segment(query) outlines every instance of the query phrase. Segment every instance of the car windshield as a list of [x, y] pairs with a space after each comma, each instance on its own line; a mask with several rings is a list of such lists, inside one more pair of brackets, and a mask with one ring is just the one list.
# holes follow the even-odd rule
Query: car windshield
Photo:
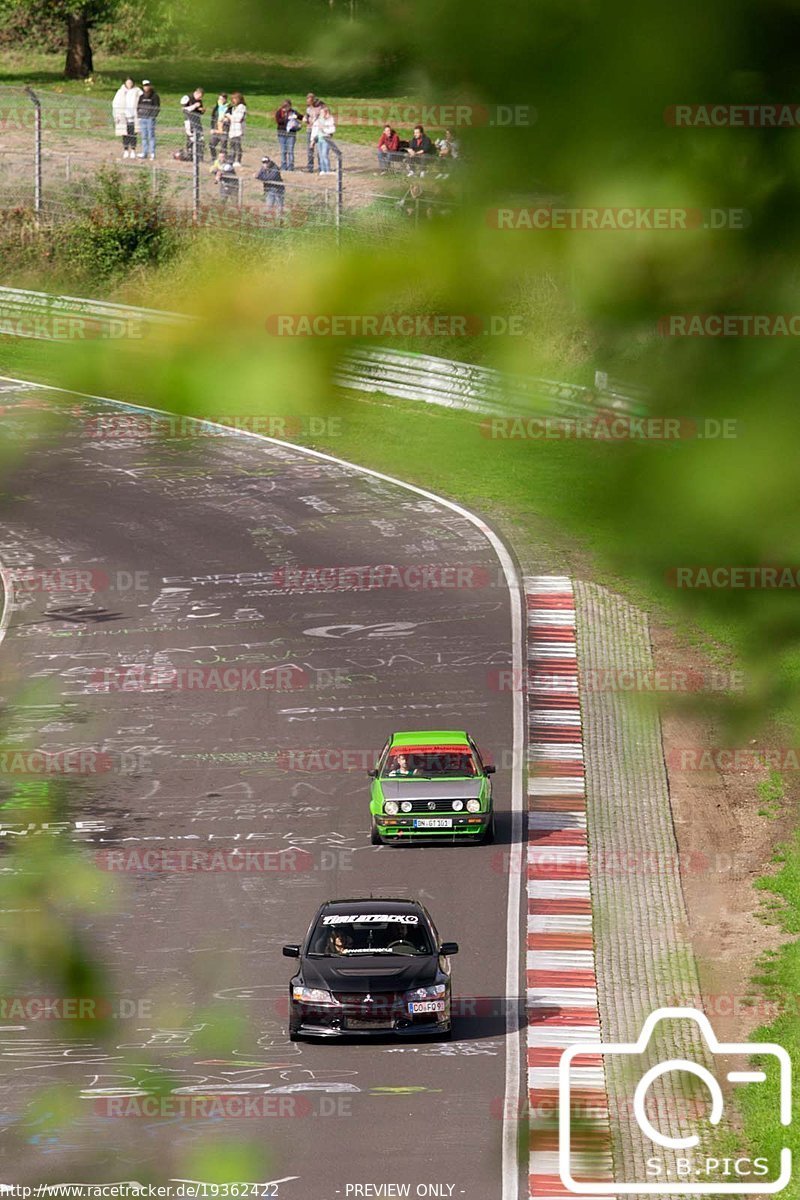
[[433, 746], [431, 747], [400, 747], [391, 749], [383, 768], [382, 778], [441, 778], [474, 777], [480, 773], [474, 756], [468, 747], [460, 746]]
[[430, 937], [420, 917], [414, 914], [363, 914], [330, 914], [322, 916], [314, 929], [308, 951], [309, 955], [327, 957], [356, 957], [364, 955], [424, 956], [433, 953]]

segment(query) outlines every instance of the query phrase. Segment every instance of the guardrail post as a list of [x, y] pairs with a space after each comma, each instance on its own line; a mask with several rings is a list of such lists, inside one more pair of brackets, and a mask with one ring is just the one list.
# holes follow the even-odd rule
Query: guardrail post
[[34, 105], [35, 111], [34, 129], [35, 133], [34, 168], [34, 208], [37, 218], [41, 216], [42, 204], [42, 128], [41, 103], [38, 97], [31, 87], [26, 87], [24, 90]]
[[196, 225], [199, 219], [200, 207], [200, 171], [199, 150], [201, 143], [201, 139], [196, 128], [192, 130], [193, 192], [192, 213], [193, 221]]
[[338, 146], [333, 141], [329, 140], [329, 147], [333, 152], [336, 157], [337, 163], [337, 187], [335, 211], [336, 243], [339, 247], [341, 240], [341, 223], [343, 207], [343, 157], [342, 152]]

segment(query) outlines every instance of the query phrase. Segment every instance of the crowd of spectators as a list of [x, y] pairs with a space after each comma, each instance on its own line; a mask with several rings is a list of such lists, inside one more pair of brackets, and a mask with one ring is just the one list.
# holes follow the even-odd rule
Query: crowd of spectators
[[[180, 98], [185, 144], [173, 154], [177, 160], [203, 162], [207, 145], [211, 160], [211, 169], [222, 203], [239, 196], [247, 112], [246, 100], [241, 92], [219, 93], [210, 109], [207, 126], [204, 121], [207, 111], [204, 88], [198, 87]], [[313, 92], [307, 93], [305, 106], [298, 109], [288, 97], [273, 114], [280, 152], [280, 164], [265, 155], [254, 178], [263, 184], [265, 205], [279, 214], [283, 209], [285, 185], [281, 173], [301, 170], [322, 175], [335, 175], [331, 167], [331, 151], [335, 147], [336, 120], [330, 108]], [[460, 156], [460, 143], [449, 128], [434, 142], [419, 124], [405, 141], [390, 124], [385, 125], [377, 146], [378, 167], [383, 175], [399, 170], [418, 180], [431, 171], [435, 180], [446, 180]], [[127, 77], [111, 101], [115, 133], [122, 141], [122, 158], [156, 159], [156, 130], [161, 108], [160, 97], [149, 80], [143, 80], [140, 86]], [[296, 165], [296, 143], [299, 135], [305, 139], [305, 167]]]
[[403, 140], [391, 125], [387, 124], [384, 128], [377, 146], [379, 168], [385, 175], [398, 166], [404, 168], [408, 176], [425, 176], [427, 170], [436, 167], [435, 178], [440, 179], [445, 178], [460, 155], [460, 144], [449, 128], [445, 130], [443, 136], [434, 143], [421, 125], [415, 126], [409, 140]]

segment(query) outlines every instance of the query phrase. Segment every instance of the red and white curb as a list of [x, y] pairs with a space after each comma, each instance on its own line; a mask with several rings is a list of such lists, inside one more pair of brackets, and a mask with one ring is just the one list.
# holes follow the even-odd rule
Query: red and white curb
[[[570, 1044], [600, 1040], [592, 915], [585, 779], [577, 654], [575, 604], [571, 579], [557, 576], [536, 576], [524, 580], [527, 615], [528, 772], [526, 868], [527, 884], [527, 961], [526, 966], [528, 1095], [530, 1119], [529, 1188], [535, 1200], [557, 1200], [576, 1195], [563, 1184], [559, 1173], [558, 1064], [562, 1051]], [[608, 1105], [602, 1057], [585, 1055], [574, 1060], [571, 1072], [573, 1102], [579, 1107], [580, 1121], [572, 1136], [571, 1175], [585, 1184], [591, 1197], [591, 1183], [613, 1183]]]

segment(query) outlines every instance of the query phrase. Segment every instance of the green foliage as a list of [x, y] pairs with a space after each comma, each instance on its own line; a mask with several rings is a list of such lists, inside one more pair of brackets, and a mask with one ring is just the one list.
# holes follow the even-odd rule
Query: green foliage
[[102, 169], [89, 187], [87, 197], [78, 208], [75, 220], [58, 229], [56, 257], [70, 256], [78, 273], [89, 280], [109, 280], [127, 271], [164, 262], [175, 253], [181, 241], [180, 231], [167, 209], [160, 192], [153, 193], [151, 180], [144, 175], [125, 181], [117, 169]]

